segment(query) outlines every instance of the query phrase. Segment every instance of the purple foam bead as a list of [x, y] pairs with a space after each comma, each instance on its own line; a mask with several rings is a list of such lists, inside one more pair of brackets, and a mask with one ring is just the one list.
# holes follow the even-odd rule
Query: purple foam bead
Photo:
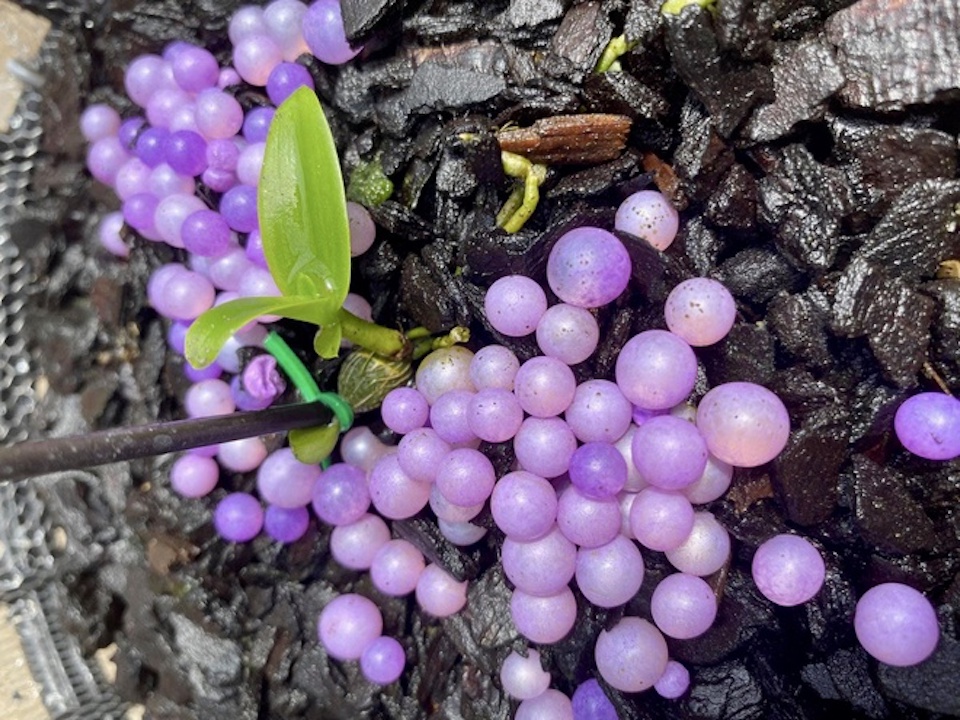
[[96, 141], [89, 148], [86, 159], [88, 169], [95, 178], [106, 185], [112, 186], [115, 182], [117, 174], [130, 157], [116, 136], [111, 135]]
[[217, 82], [216, 87], [221, 90], [228, 87], [239, 85], [243, 80], [233, 67], [225, 67], [220, 70]]
[[219, 478], [219, 466], [212, 458], [191, 454], [185, 454], [175, 461], [170, 472], [170, 480], [172, 488], [183, 497], [198, 498], [208, 495], [217, 485]]
[[663, 634], [669, 637], [682, 640], [694, 638], [704, 633], [712, 626], [717, 614], [717, 600], [710, 586], [698, 576], [681, 573], [675, 573], [664, 578], [655, 588], [651, 601], [651, 614], [654, 621]]
[[263, 16], [263, 8], [252, 5], [246, 5], [237, 9], [231, 17], [228, 26], [228, 36], [231, 43], [235, 45], [246, 37], [262, 34], [266, 27]]
[[146, 238], [152, 240], [158, 240], [154, 218], [159, 201], [153, 193], [138, 193], [124, 200], [122, 207], [122, 213], [124, 221]]
[[154, 217], [154, 221], [159, 237], [173, 247], [180, 248], [184, 247], [182, 237], [182, 227], [187, 217], [196, 212], [207, 208], [203, 201], [194, 195], [180, 194], [174, 194], [162, 198], [158, 204]]
[[742, 467], [756, 467], [772, 460], [783, 450], [789, 438], [790, 418], [783, 403], [776, 394], [757, 384], [746, 382], [733, 382], [720, 385], [709, 391], [699, 403], [696, 423], [706, 442], [709, 451], [718, 458], [732, 465]]
[[286, 508], [303, 507], [311, 503], [314, 490], [322, 474], [319, 465], [303, 463], [297, 459], [290, 448], [286, 447], [272, 452], [260, 465], [257, 476], [257, 488], [261, 497], [270, 504]]
[[234, 97], [216, 88], [209, 88], [199, 93], [196, 98], [196, 121], [200, 131], [208, 140], [231, 138], [239, 132], [243, 124], [244, 115], [242, 107]]
[[154, 168], [166, 160], [165, 146], [169, 133], [166, 129], [158, 127], [149, 127], [140, 133], [136, 141], [136, 151], [137, 157], [149, 167]]
[[667, 558], [673, 566], [682, 572], [703, 577], [714, 573], [724, 565], [730, 553], [731, 542], [729, 534], [710, 512], [695, 512], [693, 527], [686, 540], [676, 548], [666, 552]]
[[514, 698], [521, 700], [534, 698], [542, 694], [549, 686], [551, 678], [550, 673], [543, 669], [539, 652], [535, 650], [529, 649], [525, 658], [514, 650], [505, 659], [501, 667], [500, 678], [502, 687], [507, 694]]
[[229, 171], [213, 170], [208, 168], [203, 173], [201, 177], [202, 183], [215, 192], [225, 193], [240, 183], [234, 172]]
[[[248, 234], [247, 240], [245, 246], [245, 253], [250, 262], [261, 269], [268, 269], [268, 265], [265, 257], [261, 234], [257, 228]], [[350, 311], [345, 300], [344, 308]]]
[[178, 88], [162, 88], [152, 96], [146, 110], [146, 116], [151, 125], [155, 127], [168, 128], [180, 109], [191, 102], [190, 96]]
[[262, 167], [265, 149], [265, 143], [260, 142], [248, 144], [241, 152], [237, 162], [236, 173], [238, 180], [243, 184], [254, 186], [258, 185]]
[[281, 62], [271, 71], [266, 84], [267, 94], [273, 104], [278, 106], [300, 87], [308, 87], [312, 92], [315, 88], [314, 81], [310, 73], [304, 66], [291, 62]]
[[668, 409], [687, 399], [694, 386], [697, 374], [697, 360], [692, 348], [678, 336], [664, 330], [649, 330], [640, 333], [629, 340], [620, 351], [615, 368], [616, 381], [627, 400], [648, 410], [661, 410]]
[[373, 558], [381, 546], [390, 540], [390, 531], [383, 519], [376, 515], [367, 513], [356, 522], [349, 525], [335, 527], [330, 536], [330, 548], [332, 557], [342, 566], [354, 570], [368, 570]]
[[637, 428], [632, 439], [632, 457], [634, 465], [645, 482], [665, 490], [679, 490], [698, 480], [704, 472], [708, 458], [707, 445], [696, 426], [689, 422], [669, 415], [663, 415], [652, 419]]
[[569, 587], [564, 587], [555, 595], [543, 597], [528, 594], [518, 589], [514, 591], [511, 600], [511, 615], [515, 626], [520, 633], [530, 641], [540, 644], [550, 644], [558, 642], [570, 633], [575, 624], [577, 616], [577, 605], [575, 597]]
[[318, 634], [320, 641], [329, 655], [337, 660], [358, 660], [369, 645], [381, 635], [383, 621], [379, 608], [370, 600], [362, 596], [350, 593], [338, 596], [324, 607], [318, 620]]
[[669, 660], [661, 678], [655, 683], [654, 688], [657, 693], [662, 697], [666, 699], [675, 699], [680, 697], [689, 690], [690, 682], [690, 674], [686, 667], [677, 661]]
[[570, 698], [558, 690], [549, 688], [539, 696], [520, 702], [513, 720], [575, 720]]
[[232, 233], [226, 221], [219, 213], [208, 209], [202, 209], [190, 214], [184, 219], [180, 232], [183, 245], [189, 252], [203, 256], [217, 256], [228, 250], [232, 243]]
[[397, 597], [408, 595], [415, 590], [420, 576], [426, 565], [423, 555], [414, 545], [404, 539], [394, 539], [386, 543], [378, 550], [371, 563], [370, 574], [373, 585], [384, 594]]
[[317, 0], [311, 4], [303, 17], [302, 26], [303, 37], [312, 54], [324, 63], [336, 65], [348, 62], [362, 50], [362, 46], [355, 49], [346, 40], [339, 0]]
[[241, 151], [237, 141], [233, 138], [212, 139], [207, 143], [205, 152], [207, 165], [209, 169], [220, 171], [227, 171], [232, 172], [236, 170], [237, 164]]
[[907, 667], [922, 662], [932, 654], [938, 645], [940, 634], [937, 616], [933, 606], [925, 596], [911, 587], [898, 583], [883, 583], [868, 590], [857, 603], [854, 618], [854, 628], [858, 641], [871, 656], [888, 665], [899, 667]]
[[597, 680], [592, 678], [580, 684], [574, 692], [571, 699], [575, 720], [620, 720], [614, 706], [605, 693]]
[[95, 104], [87, 107], [80, 116], [80, 126], [81, 132], [86, 140], [91, 143], [109, 136], [116, 135], [120, 126], [120, 117], [116, 110], [106, 104]]
[[535, 540], [543, 536], [555, 527], [558, 501], [554, 487], [546, 479], [525, 471], [515, 471], [503, 476], [495, 485], [490, 501], [491, 512], [496, 523], [506, 536], [522, 542]]
[[213, 55], [205, 49], [186, 43], [178, 44], [177, 49], [170, 60], [174, 78], [178, 85], [187, 92], [196, 93], [206, 88], [215, 86], [219, 77], [219, 65]]
[[417, 482], [405, 473], [399, 464], [396, 452], [383, 456], [369, 473], [368, 482], [370, 497], [375, 507], [380, 514], [390, 519], [405, 519], [413, 516], [425, 507], [429, 501], [431, 484]]
[[117, 135], [122, 145], [127, 151], [132, 153], [134, 150], [136, 138], [146, 124], [144, 118], [140, 117], [132, 117], [122, 122], [118, 130]]
[[926, 459], [935, 460], [950, 460], [960, 456], [960, 400], [942, 393], [927, 392], [914, 395], [901, 404], [897, 411], [894, 422], [896, 435], [905, 448], [912, 453]]
[[169, 134], [164, 143], [164, 160], [177, 172], [181, 174], [194, 177], [199, 175], [207, 168], [206, 153], [206, 141], [198, 133], [188, 130], [180, 130]]
[[577, 446], [576, 438], [567, 423], [559, 418], [542, 418], [528, 417], [523, 422], [514, 439], [514, 448], [518, 462], [523, 469], [546, 478], [555, 478], [566, 472], [569, 466], [569, 462]]
[[124, 222], [122, 213], [118, 212], [113, 212], [104, 216], [98, 227], [98, 239], [101, 245], [109, 252], [119, 257], [125, 258], [129, 256], [129, 249], [121, 235]]
[[131, 157], [121, 166], [116, 175], [114, 183], [117, 196], [123, 201], [133, 195], [149, 191], [149, 182], [152, 172], [151, 168], [136, 157]]
[[423, 395], [416, 388], [406, 387], [400, 387], [390, 391], [383, 400], [381, 407], [381, 415], [384, 422], [390, 429], [399, 434], [404, 435], [424, 426], [429, 417], [429, 405]]
[[272, 539], [285, 544], [289, 544], [301, 539], [309, 527], [309, 512], [305, 507], [293, 508], [283, 508], [271, 505], [266, 509], [264, 517], [264, 530]]
[[330, 525], [347, 525], [357, 521], [366, 513], [370, 505], [370, 497], [365, 473], [355, 466], [343, 463], [334, 463], [321, 472], [319, 479], [313, 487], [312, 498], [312, 507], [319, 518]]
[[149, 185], [150, 191], [159, 198], [174, 194], [182, 194], [193, 195], [196, 189], [196, 184], [193, 178], [177, 173], [164, 162], [152, 170]]
[[282, 52], [270, 36], [265, 34], [253, 35], [244, 38], [234, 45], [233, 54], [233, 66], [242, 78], [251, 85], [263, 87], [266, 83], [271, 72], [282, 60]]
[[459, 582], [448, 573], [437, 565], [429, 563], [419, 577], [415, 593], [418, 604], [425, 612], [436, 617], [448, 617], [458, 612], [465, 606], [467, 599], [467, 581]]
[[299, 0], [273, 0], [264, 8], [263, 17], [263, 23], [268, 33], [280, 49], [285, 61], [292, 61], [308, 50], [302, 34], [302, 20], [307, 8], [305, 4]]
[[631, 259], [623, 243], [613, 234], [600, 228], [587, 226], [573, 229], [561, 236], [550, 252], [547, 263], [547, 280], [552, 290], [563, 302], [582, 308], [595, 308], [608, 304], [618, 297], [627, 287], [632, 271]]
[[247, 542], [258, 535], [263, 525], [264, 513], [259, 501], [249, 493], [231, 493], [223, 498], [217, 506], [214, 512], [214, 526], [222, 538], [230, 542]]
[[663, 552], [676, 549], [689, 537], [694, 525], [695, 513], [689, 500], [682, 494], [650, 487], [641, 490], [634, 499], [629, 518], [633, 535], [644, 546], [652, 550]]
[[248, 185], [239, 185], [225, 192], [220, 202], [220, 212], [231, 228], [237, 232], [248, 233], [257, 228], [258, 224], [257, 209], [257, 189]]
[[557, 513], [557, 524], [565, 537], [580, 547], [598, 547], [611, 541], [620, 532], [621, 522], [619, 503], [614, 497], [595, 499], [582, 494], [575, 486], [571, 485], [560, 494]]
[[619, 533], [610, 542], [595, 548], [581, 548], [577, 554], [575, 576], [577, 585], [587, 600], [597, 607], [610, 608], [623, 605], [636, 595], [644, 579], [645, 567], [641, 553], [634, 543]]
[[237, 410], [246, 412], [265, 409], [272, 404], [272, 400], [267, 399], [257, 398], [248, 393], [245, 389], [240, 375], [235, 375], [230, 382], [231, 393]]
[[601, 632], [595, 646], [595, 658], [597, 669], [605, 681], [617, 690], [629, 693], [640, 692], [649, 688], [661, 677], [668, 661], [667, 643], [658, 629], [648, 621], [635, 617], [625, 617], [613, 628]]
[[243, 124], [243, 136], [249, 143], [262, 142], [266, 140], [270, 125], [276, 112], [275, 108], [269, 107], [258, 107], [251, 110], [247, 115]]
[[360, 667], [365, 678], [371, 682], [382, 685], [387, 685], [398, 680], [402, 673], [406, 662], [405, 652], [401, 644], [396, 639], [386, 636], [380, 636], [371, 642], [362, 653], [360, 660]]
[[627, 475], [627, 464], [618, 449], [611, 444], [602, 442], [588, 442], [578, 448], [571, 457], [568, 470], [572, 484], [585, 495], [595, 499], [611, 498], [623, 489]]
[[241, 376], [244, 388], [251, 396], [272, 402], [286, 390], [286, 382], [277, 369], [277, 361], [272, 355], [264, 354], [257, 356], [247, 363]]
[[789, 534], [781, 534], [767, 540], [757, 549], [752, 562], [752, 575], [760, 593], [779, 606], [794, 606], [808, 601], [818, 593], [825, 580], [825, 564], [818, 550], [805, 538]]
[[576, 561], [576, 546], [561, 533], [559, 527], [556, 527], [541, 538], [528, 542], [521, 542], [506, 538], [502, 546], [501, 559], [504, 571], [508, 579], [518, 588], [530, 594], [541, 596], [551, 596], [560, 592], [574, 576]]
[[127, 68], [124, 75], [124, 82], [126, 93], [135, 103], [141, 107], [146, 108], [151, 98], [157, 90], [167, 86], [168, 78], [172, 80], [172, 73], [168, 64], [158, 55], [142, 55], [135, 59]]

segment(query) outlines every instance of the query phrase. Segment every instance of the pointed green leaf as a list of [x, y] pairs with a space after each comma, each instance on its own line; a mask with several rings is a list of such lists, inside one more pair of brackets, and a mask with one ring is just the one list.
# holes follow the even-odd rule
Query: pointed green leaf
[[346, 204], [338, 156], [331, 131], [315, 93], [307, 88], [300, 88], [281, 104], [272, 121], [266, 143], [258, 193], [258, 209], [264, 253], [272, 275], [279, 289], [286, 295], [300, 295], [311, 286], [316, 293], [333, 297], [342, 306], [350, 285], [350, 238]]
[[292, 430], [288, 434], [288, 439], [292, 450], [295, 456], [301, 463], [310, 464], [318, 464], [331, 455], [337, 444], [340, 432], [340, 424], [335, 420], [329, 424], [316, 427]]
[[321, 357], [325, 359], [331, 359], [337, 357], [339, 353], [342, 336], [342, 328], [339, 322], [331, 322], [323, 325], [318, 330], [314, 338], [314, 350]]
[[262, 315], [276, 315], [318, 325], [335, 323], [340, 304], [329, 297], [285, 297], [268, 296], [239, 298], [209, 309], [194, 321], [188, 330], [185, 341], [185, 357], [193, 367], [203, 368], [212, 363], [228, 339], [242, 327]]

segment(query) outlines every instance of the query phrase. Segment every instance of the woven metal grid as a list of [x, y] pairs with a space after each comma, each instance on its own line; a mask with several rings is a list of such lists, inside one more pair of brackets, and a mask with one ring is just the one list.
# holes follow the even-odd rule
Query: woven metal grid
[[[47, 541], [51, 524], [42, 502], [30, 485], [0, 484], [0, 605], [3, 627], [15, 629], [17, 643], [10, 632], [0, 638], [5, 663], [25, 664], [47, 717], [57, 720], [118, 720], [125, 710], [96, 665], [85, 660], [74, 637], [64, 631], [60, 623], [60, 592], [53, 555]], [[27, 438], [29, 417], [34, 408], [34, 368], [21, 336], [27, 299], [27, 271], [9, 232], [20, 210], [29, 199], [31, 169], [40, 146], [42, 98], [40, 92], [28, 86], [22, 96], [8, 133], [0, 135], [0, 443], [8, 444]], [[58, 32], [52, 31], [42, 53], [48, 62], [54, 57]], [[42, 72], [23, 67], [20, 76], [42, 78]], [[0, 715], [7, 717], [18, 709], [0, 707]]]

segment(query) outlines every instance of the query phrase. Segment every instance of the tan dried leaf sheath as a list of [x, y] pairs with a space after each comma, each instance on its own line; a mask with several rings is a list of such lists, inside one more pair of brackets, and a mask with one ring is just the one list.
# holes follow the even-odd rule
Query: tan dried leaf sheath
[[502, 150], [524, 156], [533, 162], [547, 164], [595, 164], [615, 159], [623, 151], [632, 120], [624, 115], [592, 113], [586, 114], [548, 117], [537, 121], [529, 128], [505, 128], [496, 134]]

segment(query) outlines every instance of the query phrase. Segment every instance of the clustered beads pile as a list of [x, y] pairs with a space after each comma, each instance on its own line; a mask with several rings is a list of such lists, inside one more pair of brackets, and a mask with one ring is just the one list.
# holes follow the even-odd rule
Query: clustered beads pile
[[[373, 585], [386, 595], [414, 595], [424, 611], [443, 618], [464, 608], [467, 589], [405, 540], [393, 539], [384, 519], [409, 518], [429, 505], [444, 536], [459, 546], [478, 542], [487, 530], [471, 523], [489, 500], [493, 520], [504, 534], [502, 565], [515, 589], [510, 611], [518, 631], [534, 643], [555, 643], [571, 630], [578, 614], [570, 580], [590, 603], [607, 609], [625, 604], [643, 584], [644, 562], [636, 543], [665, 555], [678, 572], [665, 578], [652, 593], [651, 620], [630, 616], [599, 636], [595, 651], [598, 672], [610, 685], [628, 693], [652, 688], [666, 699], [684, 695], [691, 681], [687, 669], [668, 657], [664, 636], [684, 640], [704, 633], [717, 615], [717, 598], [703, 578], [722, 568], [730, 552], [730, 536], [710, 513], [693, 508], [723, 496], [735, 466], [752, 467], [772, 460], [786, 444], [790, 420], [776, 395], [750, 382], [714, 387], [695, 408], [687, 404], [698, 369], [693, 349], [719, 342], [735, 323], [736, 303], [721, 283], [701, 277], [679, 284], [665, 303], [666, 328], [640, 333], [623, 346], [614, 377], [577, 383], [569, 367], [588, 359], [599, 343], [599, 327], [592, 311], [616, 299], [630, 282], [630, 258], [618, 237], [601, 228], [580, 227], [561, 237], [548, 258], [548, 284], [561, 302], [550, 306], [543, 288], [525, 276], [502, 277], [489, 288], [484, 307], [491, 325], [509, 338], [534, 334], [542, 355], [521, 363], [508, 348], [494, 344], [473, 352], [459, 346], [436, 352], [421, 363], [414, 388], [395, 389], [383, 402], [382, 419], [402, 440], [390, 448], [363, 426], [346, 432], [339, 450], [344, 461], [325, 470], [298, 462], [287, 448], [269, 454], [257, 437], [185, 454], [172, 466], [171, 485], [186, 497], [203, 497], [216, 487], [221, 470], [257, 473], [257, 494], [232, 493], [214, 511], [215, 527], [226, 541], [245, 542], [263, 531], [283, 544], [300, 539], [310, 523], [308, 507], [332, 528], [332, 556], [346, 568], [370, 571]], [[256, 188], [274, 106], [245, 111], [226, 89], [242, 81], [265, 88], [273, 106], [314, 79], [296, 60], [305, 51], [328, 63], [345, 63], [358, 53], [345, 40], [337, 0], [275, 0], [264, 8], [244, 7], [230, 21], [234, 67], [220, 67], [210, 52], [181, 41], [133, 62], [126, 74], [126, 90], [145, 115], [122, 120], [112, 108], [92, 105], [80, 119], [92, 175], [115, 189], [123, 208], [102, 220], [98, 237], [108, 251], [125, 257], [124, 223], [148, 239], [183, 249], [189, 260], [158, 268], [147, 287], [150, 304], [170, 321], [169, 346], [182, 354], [185, 330], [205, 309], [235, 297], [276, 294], [258, 231]], [[856, 608], [855, 632], [868, 652], [889, 665], [914, 665], [932, 654], [940, 634], [932, 606], [919, 592], [891, 582], [866, 592]], [[263, 343], [263, 324], [252, 323], [232, 337], [212, 367], [185, 370], [195, 383], [184, 399], [189, 416], [199, 417], [268, 407], [286, 388], [269, 354], [239, 367], [238, 348]], [[328, 603], [318, 621], [318, 637], [332, 658], [359, 661], [364, 676], [384, 685], [400, 677], [407, 659], [401, 642], [383, 635], [382, 615], [372, 600], [350, 593]], [[582, 683], [570, 698], [552, 688], [535, 649], [524, 657], [513, 652], [502, 665], [502, 687], [520, 702], [517, 718], [617, 717], [596, 679]], [[779, 535], [760, 546], [753, 561], [753, 576], [761, 593], [777, 605], [792, 606], [812, 599], [823, 583], [826, 568], [816, 547], [796, 535]], [[960, 457], [960, 401], [932, 393], [911, 398], [897, 414], [896, 430], [905, 448], [925, 458]], [[678, 231], [678, 215], [661, 193], [645, 191], [630, 196], [617, 210], [615, 226], [665, 251]], [[376, 229], [366, 209], [350, 203], [351, 247], [355, 256], [372, 246]], [[500, 479], [478, 448], [481, 442], [512, 442], [518, 465]], [[368, 301], [351, 294], [344, 307], [369, 320]], [[213, 208], [196, 195], [197, 179], [217, 198]]]

